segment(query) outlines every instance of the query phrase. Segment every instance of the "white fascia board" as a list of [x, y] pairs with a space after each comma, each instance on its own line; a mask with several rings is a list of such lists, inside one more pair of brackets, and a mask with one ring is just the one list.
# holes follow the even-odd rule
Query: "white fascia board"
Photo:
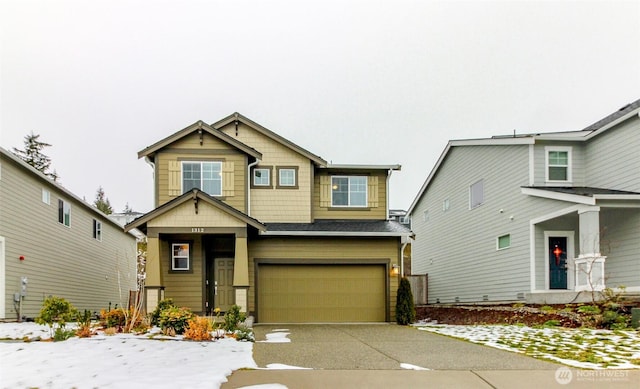
[[640, 108], [636, 108], [625, 115], [617, 119], [598, 129], [594, 130], [588, 135], [584, 138], [590, 139], [601, 134], [606, 131], [615, 126], [635, 116], [640, 117]]
[[311, 236], [350, 237], [412, 237], [413, 233], [409, 232], [405, 233], [383, 232], [350, 232], [328, 231], [260, 231], [260, 235], [265, 236]]
[[494, 138], [473, 139], [463, 140], [455, 140], [448, 142], [452, 146], [473, 146], [496, 145], [526, 145], [535, 143], [535, 138], [532, 136], [528, 136], [524, 137], [516, 137]]
[[639, 201], [640, 199], [640, 195], [638, 194], [597, 194], [593, 196], [597, 200], [610, 200], [631, 201]]
[[397, 164], [391, 165], [370, 165], [348, 164], [329, 164], [325, 167], [328, 169], [345, 169], [368, 170], [401, 170], [401, 165]]
[[562, 193], [542, 189], [526, 188], [521, 188], [521, 193], [526, 195], [550, 199], [569, 202], [579, 204], [591, 205], [595, 205], [596, 199], [593, 197]]
[[411, 216], [413, 210], [419, 201], [422, 197], [428, 186], [430, 182], [433, 178], [438, 170], [452, 146], [452, 142], [450, 141], [445, 148], [423, 184], [418, 193], [414, 199], [407, 212], [407, 216]]

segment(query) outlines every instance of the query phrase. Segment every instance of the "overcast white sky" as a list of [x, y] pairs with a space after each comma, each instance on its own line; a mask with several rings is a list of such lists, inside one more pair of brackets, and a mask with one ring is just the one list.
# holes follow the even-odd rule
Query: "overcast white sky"
[[32, 130], [53, 146], [46, 150], [65, 187], [92, 202], [97, 188], [102, 185], [115, 210], [120, 212], [127, 202], [137, 211], [153, 209], [152, 169], [136, 156], [138, 151], [200, 119], [211, 123], [237, 111], [334, 164], [402, 164], [403, 168], [392, 177], [391, 207], [407, 209], [449, 139], [483, 138], [499, 134], [579, 130], [640, 97], [640, 1], [563, 2], [359, 1], [14, 1], [0, 0], [0, 147], [22, 147], [24, 136]]

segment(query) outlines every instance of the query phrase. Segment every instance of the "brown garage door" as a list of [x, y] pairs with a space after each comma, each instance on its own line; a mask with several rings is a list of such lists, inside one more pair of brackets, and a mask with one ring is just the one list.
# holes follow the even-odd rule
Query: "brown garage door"
[[258, 270], [258, 321], [264, 323], [340, 322], [378, 322], [385, 321], [386, 284], [385, 283], [386, 273], [384, 265], [284, 265], [262, 264]]

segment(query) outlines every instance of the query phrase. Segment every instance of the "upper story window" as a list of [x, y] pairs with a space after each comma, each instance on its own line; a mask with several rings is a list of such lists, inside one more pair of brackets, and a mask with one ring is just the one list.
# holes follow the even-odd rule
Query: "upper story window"
[[546, 182], [568, 182], [572, 181], [571, 173], [571, 147], [545, 147], [546, 159]]
[[331, 179], [332, 206], [337, 207], [367, 207], [367, 176], [332, 176]]
[[186, 271], [190, 270], [190, 247], [189, 243], [172, 243], [171, 266], [172, 271]]
[[182, 192], [184, 193], [193, 189], [197, 188], [212, 196], [222, 196], [222, 177], [221, 173], [222, 167], [222, 162], [190, 162], [182, 162]]
[[469, 189], [469, 197], [470, 201], [469, 205], [470, 209], [472, 209], [481, 205], [484, 203], [484, 185], [483, 180], [479, 180], [471, 185]]
[[449, 210], [450, 208], [450, 201], [448, 197], [447, 199], [443, 200], [443, 212], [445, 212]]
[[271, 187], [271, 182], [270, 178], [271, 168], [254, 168], [253, 173], [253, 187]]
[[50, 204], [50, 193], [48, 189], [42, 188], [42, 202], [48, 205]]
[[430, 211], [426, 210], [423, 213], [423, 221], [425, 222], [429, 221], [429, 212]]
[[93, 219], [93, 238], [99, 241], [102, 241], [102, 223], [99, 221], [95, 219]]
[[278, 177], [278, 188], [298, 188], [297, 177], [297, 167], [277, 167]]
[[70, 219], [71, 207], [69, 203], [61, 199], [59, 199], [58, 204], [58, 222], [68, 227], [70, 227]]

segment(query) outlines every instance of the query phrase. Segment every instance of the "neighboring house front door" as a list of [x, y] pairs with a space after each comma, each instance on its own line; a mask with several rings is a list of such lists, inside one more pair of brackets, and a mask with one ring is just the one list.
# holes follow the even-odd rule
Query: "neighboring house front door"
[[567, 289], [567, 237], [556, 237], [550, 236], [548, 244], [549, 276], [549, 285], [550, 289]]
[[229, 310], [234, 303], [235, 298], [233, 284], [234, 260], [233, 258], [215, 258], [214, 261], [214, 308], [220, 308], [221, 311], [225, 312]]

